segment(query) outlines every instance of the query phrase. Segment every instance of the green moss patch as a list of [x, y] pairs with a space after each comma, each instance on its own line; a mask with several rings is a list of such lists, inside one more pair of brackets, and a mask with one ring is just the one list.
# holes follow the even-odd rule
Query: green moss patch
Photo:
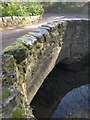
[[2, 57], [2, 70], [8, 72], [14, 71], [15, 69], [14, 61], [15, 61], [13, 57], [13, 55], [3, 54]]
[[22, 109], [19, 107], [18, 107], [14, 109], [11, 114], [10, 118], [25, 118], [23, 114]]
[[3, 54], [2, 57], [2, 72], [4, 76], [3, 78], [2, 76], [2, 85], [5, 87], [9, 87], [10, 85], [14, 85], [13, 84], [16, 80], [16, 71], [15, 60], [13, 56], [14, 55]]
[[13, 55], [16, 60], [16, 61], [18, 64], [24, 60], [25, 60], [25, 59], [27, 56], [28, 50], [24, 44], [25, 43], [22, 43], [18, 41], [16, 43], [8, 47], [4, 50], [4, 54], [9, 54]]
[[29, 37], [32, 35], [30, 34], [26, 34], [20, 37], [24, 38]]
[[2, 88], [2, 101], [5, 101], [8, 97], [12, 95], [12, 94], [7, 88], [3, 87]]

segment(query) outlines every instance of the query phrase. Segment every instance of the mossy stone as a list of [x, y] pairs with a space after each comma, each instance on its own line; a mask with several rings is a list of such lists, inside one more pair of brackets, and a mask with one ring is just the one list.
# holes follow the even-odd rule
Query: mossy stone
[[16, 43], [8, 47], [4, 50], [4, 54], [9, 54], [13, 55], [16, 60], [17, 65], [18, 64], [22, 62], [24, 59], [25, 61], [25, 57], [26, 58], [28, 54], [28, 50], [26, 46], [24, 44], [17, 41]]
[[3, 87], [2, 88], [2, 101], [5, 101], [8, 97], [12, 95], [12, 94], [7, 88]]
[[16, 107], [12, 112], [10, 118], [25, 118], [25, 116], [24, 116], [21, 108], [20, 107]]

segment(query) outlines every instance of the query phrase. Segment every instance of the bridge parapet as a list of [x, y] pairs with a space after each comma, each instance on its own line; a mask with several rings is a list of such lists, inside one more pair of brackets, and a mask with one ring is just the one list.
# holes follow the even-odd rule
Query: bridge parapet
[[[3, 53], [3, 67], [4, 67], [2, 71], [2, 86], [7, 89], [8, 89], [9, 86], [13, 86], [16, 95], [14, 98], [15, 103], [16, 103], [12, 108], [9, 114], [7, 115], [8, 107], [4, 107], [4, 112], [3, 116], [9, 116], [11, 115], [14, 107], [14, 112], [17, 107], [18, 107], [22, 110], [22, 114], [24, 114], [26, 118], [27, 117], [32, 117], [32, 111], [29, 105], [35, 95], [45, 79], [57, 63], [63, 60], [67, 63], [68, 63], [71, 59], [73, 63], [74, 61], [73, 57], [77, 58], [84, 57], [87, 53], [88, 42], [87, 40], [88, 34], [87, 29], [88, 21], [84, 20], [73, 20], [75, 21], [70, 20], [66, 21], [67, 20], [64, 20], [60, 21], [54, 21], [41, 26], [35, 29], [23, 36], [17, 39], [17, 41], [12, 45], [5, 49]], [[4, 79], [3, 75], [4, 76], [8, 76], [8, 72], [12, 74], [9, 78], [7, 77]], [[85, 44], [82, 48], [82, 43]], [[9, 105], [13, 102], [9, 102], [9, 104], [7, 105]], [[77, 57], [77, 52], [78, 54], [79, 57]], [[86, 39], [83, 39], [83, 35], [84, 37]], [[85, 50], [82, 49], [86, 48], [85, 49]], [[14, 71], [12, 72], [9, 71]], [[8, 87], [7, 85], [8, 82]]]

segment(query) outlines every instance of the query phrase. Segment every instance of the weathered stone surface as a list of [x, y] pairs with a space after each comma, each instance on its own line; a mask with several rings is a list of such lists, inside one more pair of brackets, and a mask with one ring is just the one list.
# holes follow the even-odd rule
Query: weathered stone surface
[[35, 31], [32, 31], [28, 33], [38, 38], [42, 38], [43, 36], [43, 34], [39, 32]]
[[43, 34], [43, 35], [48, 34], [48, 31], [45, 29], [39, 27], [31, 31], [35, 32]]
[[2, 24], [2, 18], [0, 16], [0, 28]]
[[44, 25], [41, 26], [44, 27], [49, 27], [51, 31], [52, 30], [55, 30], [56, 29], [56, 25], [52, 23], [48, 23]]
[[[70, 21], [66, 22], [62, 21], [61, 22], [55, 21], [51, 23], [47, 23], [46, 25], [42, 25], [41, 28], [38, 28], [29, 33], [24, 36], [20, 37], [14, 44], [5, 49], [3, 54], [13, 56], [13, 58], [14, 64], [12, 68], [14, 69], [15, 66], [15, 69], [16, 73], [13, 79], [13, 77], [11, 79], [12, 82], [16, 77], [15, 82], [12, 83], [13, 86], [16, 91], [16, 105], [21, 107], [23, 112], [24, 112], [26, 117], [30, 117], [31, 113], [30, 107], [29, 105], [35, 95], [42, 84], [44, 80], [58, 62], [62, 62], [64, 59], [64, 62], [65, 64], [72, 63], [79, 60], [80, 59], [86, 55], [88, 51], [87, 50], [88, 41], [87, 40], [88, 36], [87, 31], [87, 21], [83, 20], [84, 21], [79, 20], [77, 21]], [[6, 75], [5, 72], [5, 68], [3, 74]], [[4, 63], [7, 65], [7, 62]], [[12, 74], [11, 76], [13, 76], [13, 72]], [[6, 62], [7, 60], [7, 58], [6, 57]], [[11, 64], [13, 63], [12, 61]], [[10, 65], [8, 68], [9, 69]]]
[[39, 28], [45, 29], [49, 31], [50, 31], [50, 28], [44, 25], [43, 25]]
[[[55, 66], [48, 76], [45, 78], [44, 82], [38, 91], [31, 103], [31, 105], [33, 108], [33, 112], [36, 117], [37, 115], [37, 118], [51, 118], [52, 115], [54, 111], [59, 104], [63, 97], [71, 90], [80, 86], [90, 83], [90, 81], [88, 79], [88, 70], [90, 67], [90, 66], [86, 65], [89, 62], [85, 61], [88, 59], [86, 58], [84, 62], [87, 63], [83, 65], [82, 60], [78, 64], [78, 62], [68, 65], [59, 63]], [[42, 110], [42, 115], [41, 113]]]
[[74, 89], [65, 95], [65, 96], [61, 101], [59, 105], [55, 111], [53, 117], [51, 118], [90, 118], [90, 114], [89, 111], [90, 113], [90, 108], [89, 104], [90, 94], [89, 90], [90, 88], [90, 84], [86, 85], [84, 85], [78, 88]]
[[19, 40], [23, 40], [22, 41], [26, 43], [24, 44], [31, 45], [36, 41], [37, 41], [37, 38], [28, 34], [25, 35], [17, 39]]
[[[37, 16], [30, 16], [32, 17], [28, 16], [24, 17], [19, 16], [17, 17], [18, 16], [6, 17], [1, 17], [3, 18], [0, 17], [1, 20], [2, 18], [2, 26], [1, 27], [3, 28], [16, 26], [19, 25], [17, 26], [27, 24], [32, 22], [35, 21], [42, 19], [43, 18], [39, 15]], [[0, 25], [1, 25], [1, 24], [0, 23]]]
[[88, 52], [88, 21], [84, 20], [74, 20], [76, 21], [72, 20], [74, 21], [68, 21], [68, 22], [65, 32], [63, 39], [62, 52], [61, 50], [60, 55], [58, 59], [59, 59], [58, 61], [64, 60], [64, 64], [66, 60], [66, 64], [70, 64], [68, 63], [78, 61], [85, 56]]
[[19, 63], [24, 60], [27, 56], [28, 52], [28, 48], [25, 46], [24, 42], [18, 41], [17, 42], [10, 46], [5, 49], [4, 52], [6, 54], [13, 55], [17, 63]]
[[44, 41], [44, 37], [42, 33], [37, 31], [32, 31], [28, 33], [36, 37], [37, 37], [37, 38], [39, 42], [43, 42]]

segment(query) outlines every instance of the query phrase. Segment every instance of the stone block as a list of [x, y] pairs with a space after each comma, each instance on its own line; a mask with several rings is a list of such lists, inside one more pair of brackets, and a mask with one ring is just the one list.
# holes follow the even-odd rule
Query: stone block
[[28, 34], [27, 34], [17, 39], [22, 41], [27, 45], [32, 45], [36, 40], [37, 42], [37, 38]]
[[32, 35], [37, 38], [39, 42], [43, 42], [44, 41], [44, 37], [42, 33], [37, 31], [32, 31], [28, 33], [31, 35]]
[[55, 24], [52, 23], [54, 22], [49, 22], [51, 23], [48, 23], [44, 25], [41, 26], [44, 27], [49, 27], [50, 29], [50, 31], [55, 30], [56, 30], [56, 28]]

